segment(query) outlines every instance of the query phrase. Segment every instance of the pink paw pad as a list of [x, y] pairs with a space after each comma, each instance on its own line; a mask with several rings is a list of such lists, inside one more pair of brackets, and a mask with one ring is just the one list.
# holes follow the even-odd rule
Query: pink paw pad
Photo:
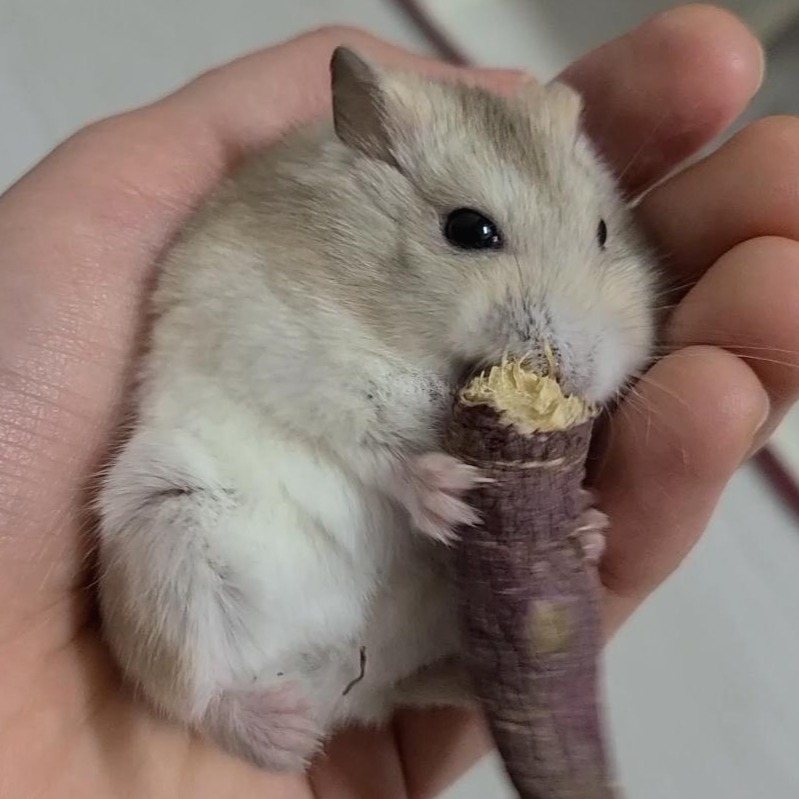
[[478, 469], [443, 453], [429, 453], [416, 458], [411, 462], [407, 482], [407, 488], [402, 498], [416, 528], [423, 533], [437, 540], [447, 543], [457, 539], [456, 528], [461, 525], [473, 525], [479, 522], [479, 515], [462, 498], [465, 493], [487, 479], [483, 477]]
[[226, 693], [214, 703], [206, 715], [205, 724], [210, 736], [226, 749], [267, 770], [286, 772], [302, 772], [320, 748], [323, 734], [314, 721], [308, 707], [291, 684], [261, 691], [251, 690]]

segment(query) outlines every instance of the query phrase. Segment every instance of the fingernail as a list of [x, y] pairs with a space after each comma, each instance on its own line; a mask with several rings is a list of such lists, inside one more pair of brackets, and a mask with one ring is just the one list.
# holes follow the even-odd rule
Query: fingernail
[[764, 404], [765, 405], [764, 412], [760, 421], [756, 429], [756, 435], [760, 433], [770, 420], [771, 414], [771, 408], [770, 404], [767, 400]]
[[762, 449], [768, 438], [767, 433], [772, 432], [768, 429], [771, 419], [771, 407], [769, 402], [765, 402], [766, 406], [762, 417], [753, 434], [753, 442], [751, 447], [745, 456], [744, 461], [748, 461]]

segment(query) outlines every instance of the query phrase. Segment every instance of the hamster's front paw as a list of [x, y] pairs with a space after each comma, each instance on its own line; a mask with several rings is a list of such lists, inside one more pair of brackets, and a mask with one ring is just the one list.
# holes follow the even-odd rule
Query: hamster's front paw
[[408, 511], [415, 527], [421, 532], [447, 544], [457, 539], [456, 528], [461, 525], [473, 525], [479, 521], [479, 514], [462, 498], [465, 493], [487, 479], [481, 475], [480, 470], [446, 454], [433, 452], [418, 456], [410, 462], [400, 499]]
[[587, 508], [580, 517], [574, 534], [580, 545], [587, 561], [594, 566], [598, 565], [604, 553], [606, 545], [606, 535], [609, 524], [609, 519], [605, 514], [594, 508]]
[[315, 722], [309, 708], [290, 684], [262, 690], [248, 690], [226, 693], [212, 704], [206, 715], [204, 725], [209, 736], [227, 750], [268, 771], [300, 773], [305, 770], [313, 757], [321, 748], [323, 734]]

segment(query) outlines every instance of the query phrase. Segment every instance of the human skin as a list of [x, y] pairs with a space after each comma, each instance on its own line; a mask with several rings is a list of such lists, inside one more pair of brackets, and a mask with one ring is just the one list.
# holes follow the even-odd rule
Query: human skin
[[[164, 248], [197, 205], [246, 151], [271, 144], [285, 129], [328, 110], [328, 56], [342, 42], [381, 61], [437, 74], [457, 72], [354, 30], [337, 28], [318, 31], [205, 74], [182, 90], [148, 107], [92, 125], [66, 141], [0, 199], [0, 680], [0, 795], [7, 799], [92, 797], [315, 799], [433, 797], [485, 751], [487, 742], [478, 716], [458, 711], [401, 713], [387, 730], [349, 732], [333, 741], [308, 778], [263, 774], [156, 718], [122, 684], [98, 634], [91, 582], [91, 519], [86, 510], [92, 480], [107, 456], [121, 418], [127, 379], [141, 342], [143, 302]], [[614, 415], [594, 482], [613, 525], [602, 567], [605, 624], [608, 636], [675, 569], [701, 534], [729, 478], [751, 451], [759, 446], [799, 393], [799, 204], [799, 121], [781, 118], [756, 123], [705, 160], [660, 183], [640, 205], [640, 216], [658, 245], [674, 285], [691, 289], [663, 296], [663, 305], [677, 302], [668, 327], [668, 355], [658, 362]], [[721, 131], [743, 108], [762, 79], [762, 52], [751, 34], [729, 14], [702, 5], [672, 11], [577, 62], [564, 76], [585, 94], [587, 126], [632, 195], [662, 178]], [[497, 91], [512, 92], [525, 77], [513, 72], [475, 71], [468, 76]]]

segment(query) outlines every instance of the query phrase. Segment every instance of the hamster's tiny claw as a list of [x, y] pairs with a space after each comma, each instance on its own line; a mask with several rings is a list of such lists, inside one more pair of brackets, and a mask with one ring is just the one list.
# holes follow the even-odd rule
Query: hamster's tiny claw
[[432, 452], [417, 457], [414, 462], [414, 468], [419, 477], [443, 490], [466, 492], [478, 483], [490, 479], [483, 476], [480, 470], [476, 467], [444, 453]]
[[401, 499], [409, 513], [414, 526], [422, 533], [444, 543], [451, 544], [458, 539], [457, 528], [461, 526], [472, 526], [480, 522], [480, 515], [461, 497], [468, 491], [486, 480], [478, 469], [444, 453], [433, 452], [418, 456], [410, 464], [406, 488]]

